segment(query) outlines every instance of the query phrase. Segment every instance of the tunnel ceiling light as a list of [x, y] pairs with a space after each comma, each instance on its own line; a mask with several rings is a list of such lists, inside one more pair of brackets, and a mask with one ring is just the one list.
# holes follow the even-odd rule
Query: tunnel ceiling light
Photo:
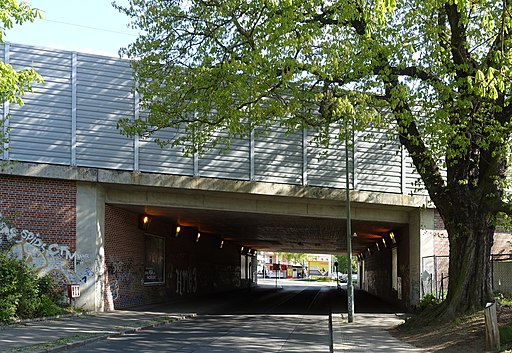
[[396, 241], [395, 236], [393, 232], [389, 232], [391, 233], [389, 235], [391, 240], [393, 244], [396, 244]]
[[385, 239], [386, 238], [382, 238], [382, 242], [385, 249], [387, 246]]
[[224, 240], [221, 240], [219, 248], [222, 249], [224, 244]]
[[139, 220], [138, 224], [140, 229], [144, 230], [148, 230], [150, 222], [151, 222], [151, 217], [145, 214], [143, 214], [139, 216]]
[[199, 233], [198, 231], [196, 239], [196, 243], [199, 242], [201, 235], [200, 231]]
[[376, 242], [377, 251], [380, 251], [380, 247], [378, 242]]
[[180, 233], [181, 229], [181, 227], [179, 226], [176, 227], [175, 237], [178, 237]]

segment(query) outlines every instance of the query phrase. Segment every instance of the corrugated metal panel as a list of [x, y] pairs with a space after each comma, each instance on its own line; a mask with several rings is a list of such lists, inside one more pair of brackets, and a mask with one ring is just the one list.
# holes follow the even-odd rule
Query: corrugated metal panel
[[[229, 150], [225, 150], [224, 146], [218, 146], [200, 157], [198, 162], [199, 168], [199, 176], [243, 180], [250, 180], [250, 139], [237, 139], [231, 141]], [[223, 133], [218, 136], [225, 136], [225, 134]]]
[[374, 131], [369, 132], [359, 135], [356, 144], [356, 152], [355, 157], [357, 160], [356, 166], [357, 183], [356, 188], [361, 190], [391, 192], [392, 193], [401, 193], [401, 158], [401, 148], [397, 139], [391, 137], [384, 132]]
[[78, 165], [105, 168], [132, 170], [133, 166], [134, 152], [133, 139], [122, 136], [116, 126], [119, 118], [132, 118], [134, 113], [134, 102], [131, 90], [133, 81], [131, 68], [127, 61], [84, 54], [79, 53], [77, 63], [77, 145], [76, 152]]
[[[4, 111], [3, 107], [4, 105], [1, 101], [0, 104], [0, 160], [3, 160], [4, 158], [3, 150], [4, 146], [3, 137], [4, 139], [4, 134], [3, 117]], [[4, 63], [5, 44], [1, 42], [0, 47], [0, 61]]]
[[183, 175], [192, 176], [194, 171], [193, 157], [184, 157], [182, 149], [183, 148], [167, 146], [162, 148], [153, 141], [157, 138], [164, 140], [169, 140], [176, 136], [177, 131], [173, 129], [166, 129], [156, 132], [150, 139], [140, 140], [139, 145], [139, 165], [140, 171], [147, 172], [152, 172], [168, 174]]
[[[326, 187], [344, 188], [346, 184], [346, 166], [345, 143], [338, 139], [339, 128], [333, 128], [330, 134], [330, 145], [328, 149], [317, 146], [314, 140], [314, 136], [308, 136], [308, 156], [307, 171], [308, 185]], [[349, 151], [349, 187], [353, 189], [353, 156], [352, 151]]]
[[16, 45], [11, 45], [10, 62], [16, 69], [32, 67], [46, 80], [44, 85], [36, 84], [32, 93], [28, 93], [23, 97], [24, 103], [22, 107], [12, 104], [10, 110], [11, 114], [10, 125], [12, 129], [10, 133], [10, 158], [14, 160], [68, 165], [70, 160], [71, 126], [70, 118], [71, 114], [71, 84], [70, 80], [71, 66], [71, 55], [67, 52]]
[[[77, 164], [83, 166], [130, 170], [134, 169], [134, 139], [123, 137], [115, 127], [120, 117], [133, 118], [135, 109], [132, 88], [132, 71], [127, 61], [94, 55], [78, 54], [77, 81]], [[25, 97], [26, 103], [22, 108], [12, 105], [10, 157], [14, 160], [61, 164], [70, 164], [71, 124], [71, 52], [19, 45], [11, 45], [11, 63], [17, 68], [31, 66], [41, 73], [46, 81], [46, 85], [36, 85], [34, 92]], [[326, 151], [313, 145], [312, 138], [308, 136], [307, 162], [304, 164], [302, 131], [287, 137], [283, 128], [275, 128], [266, 136], [257, 136], [252, 147], [254, 154], [254, 180], [279, 183], [302, 184], [303, 166], [308, 167], [305, 174], [308, 185], [328, 187], [345, 187], [345, 156], [344, 143], [336, 142]], [[368, 141], [358, 138], [355, 163], [350, 156], [349, 170], [356, 166], [356, 175], [349, 174], [351, 182], [355, 177], [357, 189], [375, 191], [400, 192], [402, 171], [400, 150], [397, 141], [389, 141], [384, 133], [378, 133]], [[199, 158], [196, 165], [199, 176], [249, 180], [251, 165], [249, 159], [251, 155], [250, 140], [242, 141], [234, 141], [230, 150], [223, 154], [218, 149], [208, 152]], [[141, 140], [139, 146], [139, 167], [140, 171], [184, 175], [194, 175], [194, 158], [183, 156], [181, 148], [166, 147], [162, 149], [150, 140]], [[405, 191], [418, 193], [415, 183], [419, 178], [408, 156], [406, 160]], [[168, 138], [177, 132], [169, 129], [157, 133], [155, 137]], [[4, 46], [0, 44], [0, 59], [3, 59]], [[337, 133], [333, 130], [334, 139]]]
[[303, 158], [302, 149], [302, 131], [291, 135], [285, 135], [285, 129], [280, 127], [274, 127], [267, 135], [263, 136], [256, 134], [254, 150], [254, 180], [259, 181], [295, 184], [302, 184], [302, 179]]
[[424, 184], [419, 174], [416, 170], [416, 168], [413, 163], [412, 158], [407, 154], [405, 159], [406, 177], [406, 194], [427, 194]]
[[[423, 195], [427, 195], [428, 193], [422, 180], [414, 165], [411, 157], [410, 157], [407, 152], [406, 157], [406, 193], [409, 194]], [[442, 167], [441, 162], [438, 162], [439, 166], [441, 166], [441, 175], [446, 182], [446, 172], [447, 174], [446, 168]]]

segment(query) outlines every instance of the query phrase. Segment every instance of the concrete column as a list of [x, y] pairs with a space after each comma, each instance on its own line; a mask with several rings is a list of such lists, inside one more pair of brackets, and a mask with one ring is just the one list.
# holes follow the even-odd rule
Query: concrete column
[[81, 282], [81, 295], [76, 304], [77, 306], [87, 310], [100, 311], [104, 311], [104, 299], [103, 297], [105, 282], [104, 233], [105, 211], [105, 194], [102, 187], [94, 183], [87, 183], [77, 182], [77, 210], [76, 233], [77, 238], [76, 251], [79, 261], [77, 261], [76, 274], [84, 275]]
[[410, 264], [409, 268], [410, 284], [410, 305], [415, 306], [418, 304], [421, 293], [421, 263], [423, 257], [433, 255], [434, 219], [434, 210], [431, 209], [420, 208], [410, 213], [409, 232], [410, 245], [409, 248], [409, 258]]

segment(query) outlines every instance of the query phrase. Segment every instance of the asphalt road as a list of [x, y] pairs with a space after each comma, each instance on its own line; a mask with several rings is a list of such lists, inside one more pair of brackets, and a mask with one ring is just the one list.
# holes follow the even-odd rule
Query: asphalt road
[[[275, 280], [260, 280], [260, 286], [249, 291], [211, 296], [156, 306], [150, 310], [166, 312], [193, 312], [198, 314], [194, 318], [105, 340], [70, 350], [72, 352], [194, 352], [198, 353], [233, 352], [330, 352], [330, 339], [329, 316], [331, 312], [337, 313], [346, 311], [346, 292], [335, 287], [312, 283], [280, 280], [276, 289]], [[392, 312], [393, 308], [364, 293], [356, 291], [355, 300], [355, 311]], [[368, 311], [364, 306], [369, 305]]]

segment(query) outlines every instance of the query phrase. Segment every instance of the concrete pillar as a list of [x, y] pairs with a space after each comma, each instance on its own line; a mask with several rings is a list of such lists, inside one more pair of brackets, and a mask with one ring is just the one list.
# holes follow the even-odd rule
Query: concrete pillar
[[410, 241], [409, 252], [409, 260], [410, 264], [409, 268], [410, 284], [410, 305], [415, 306], [418, 304], [421, 293], [421, 263], [423, 257], [433, 255], [434, 248], [433, 244], [434, 234], [434, 210], [432, 209], [420, 208], [410, 213], [409, 230], [409, 237]]
[[76, 302], [76, 306], [87, 310], [100, 311], [104, 311], [104, 300], [103, 296], [105, 283], [104, 233], [105, 211], [105, 194], [102, 187], [94, 183], [87, 183], [77, 182], [77, 191], [76, 252], [79, 259], [77, 262], [76, 273], [81, 276], [83, 275], [80, 288], [81, 292], [80, 298]]

